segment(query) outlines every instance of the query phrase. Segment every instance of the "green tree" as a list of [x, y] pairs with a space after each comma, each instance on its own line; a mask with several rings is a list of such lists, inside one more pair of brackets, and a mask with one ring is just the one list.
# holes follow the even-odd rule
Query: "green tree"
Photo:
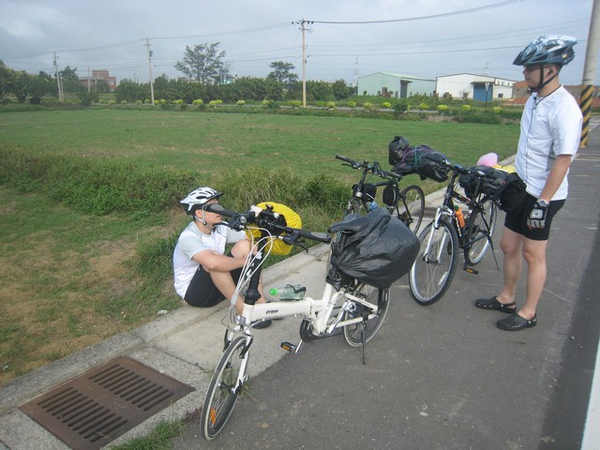
[[267, 79], [273, 79], [285, 86], [286, 88], [295, 83], [298, 82], [298, 76], [294, 73], [290, 72], [296, 68], [292, 63], [288, 63], [281, 61], [275, 61], [270, 64], [270, 67], [274, 70], [268, 74]]
[[340, 100], [348, 98], [352, 95], [352, 88], [347, 85], [343, 78], [335, 81], [332, 85], [333, 94], [336, 100]]
[[54, 93], [54, 83], [52, 77], [44, 72], [39, 72], [39, 75], [31, 77], [28, 92], [30, 96], [30, 103], [35, 104], [41, 104], [41, 98], [48, 94]]
[[225, 51], [218, 51], [219, 42], [211, 44], [202, 44], [192, 47], [186, 46], [183, 60], [176, 63], [175, 68], [186, 76], [191, 81], [196, 81], [205, 84], [222, 84], [230, 79], [229, 65], [225, 60]]
[[0, 99], [7, 95], [15, 94], [16, 75], [15, 71], [7, 67], [0, 59]]

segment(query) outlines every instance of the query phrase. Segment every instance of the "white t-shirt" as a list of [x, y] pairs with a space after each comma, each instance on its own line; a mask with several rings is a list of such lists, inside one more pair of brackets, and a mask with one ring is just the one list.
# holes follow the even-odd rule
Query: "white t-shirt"
[[194, 275], [199, 267], [198, 263], [192, 259], [194, 255], [206, 250], [213, 250], [220, 254], [224, 254], [226, 244], [230, 243], [234, 243], [246, 237], [244, 231], [236, 231], [226, 226], [221, 225], [217, 225], [211, 234], [204, 234], [199, 230], [194, 221], [192, 221], [181, 234], [175, 247], [173, 255], [174, 285], [176, 291], [183, 299]]
[[[556, 91], [540, 99], [535, 93], [527, 100], [521, 119], [521, 129], [515, 165], [517, 172], [527, 186], [527, 192], [537, 198], [541, 194], [557, 155], [571, 155], [573, 159], [579, 147], [582, 125], [582, 114], [575, 98], [561, 85]], [[568, 193], [568, 180], [566, 175], [552, 200], [565, 200]]]

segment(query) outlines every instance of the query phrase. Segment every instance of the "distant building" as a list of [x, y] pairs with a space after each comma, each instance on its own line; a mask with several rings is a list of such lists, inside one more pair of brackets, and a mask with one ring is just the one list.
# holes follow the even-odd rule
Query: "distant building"
[[97, 81], [103, 81], [107, 83], [110, 89], [110, 92], [113, 92], [117, 85], [116, 77], [111, 77], [108, 70], [92, 70], [92, 77], [81, 77], [79, 78], [82, 84], [91, 91], [95, 91], [97, 86]]
[[380, 96], [394, 98], [407, 98], [414, 95], [433, 95], [435, 90], [435, 80], [405, 75], [383, 72], [379, 72], [359, 77], [358, 76], [357, 95]]
[[[521, 81], [514, 84], [513, 89], [513, 102], [519, 104], [524, 104], [531, 94], [525, 81]], [[581, 92], [582, 86], [580, 85], [564, 85], [565, 89], [576, 99], [578, 100]], [[592, 97], [592, 107], [596, 108], [600, 106], [600, 86], [594, 86]]]
[[512, 98], [515, 81], [489, 76], [463, 73], [461, 74], [449, 75], [436, 78], [436, 92], [440, 97], [449, 96], [455, 98], [470, 99], [478, 101], [506, 100]]

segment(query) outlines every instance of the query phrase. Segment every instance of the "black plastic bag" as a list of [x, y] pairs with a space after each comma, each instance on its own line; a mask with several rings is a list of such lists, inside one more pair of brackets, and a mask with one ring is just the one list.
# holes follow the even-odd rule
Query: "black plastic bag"
[[332, 244], [331, 267], [327, 278], [339, 290], [339, 284], [349, 277], [378, 288], [388, 288], [396, 281], [409, 272], [418, 253], [420, 246], [420, 242], [416, 235], [399, 219], [391, 217], [387, 210], [379, 207], [365, 216], [359, 217], [353, 217], [343, 222], [333, 225], [330, 229], [331, 233], [340, 232], [339, 239]]

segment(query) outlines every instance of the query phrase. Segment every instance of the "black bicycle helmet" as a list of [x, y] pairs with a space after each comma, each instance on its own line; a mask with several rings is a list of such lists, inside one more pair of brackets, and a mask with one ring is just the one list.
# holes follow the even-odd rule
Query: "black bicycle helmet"
[[577, 43], [576, 38], [570, 36], [558, 35], [544, 35], [539, 37], [526, 46], [517, 56], [513, 61], [513, 65], [523, 66], [527, 65], [540, 64], [544, 65], [555, 64], [561, 67], [567, 64], [573, 60], [575, 55], [573, 48]]

